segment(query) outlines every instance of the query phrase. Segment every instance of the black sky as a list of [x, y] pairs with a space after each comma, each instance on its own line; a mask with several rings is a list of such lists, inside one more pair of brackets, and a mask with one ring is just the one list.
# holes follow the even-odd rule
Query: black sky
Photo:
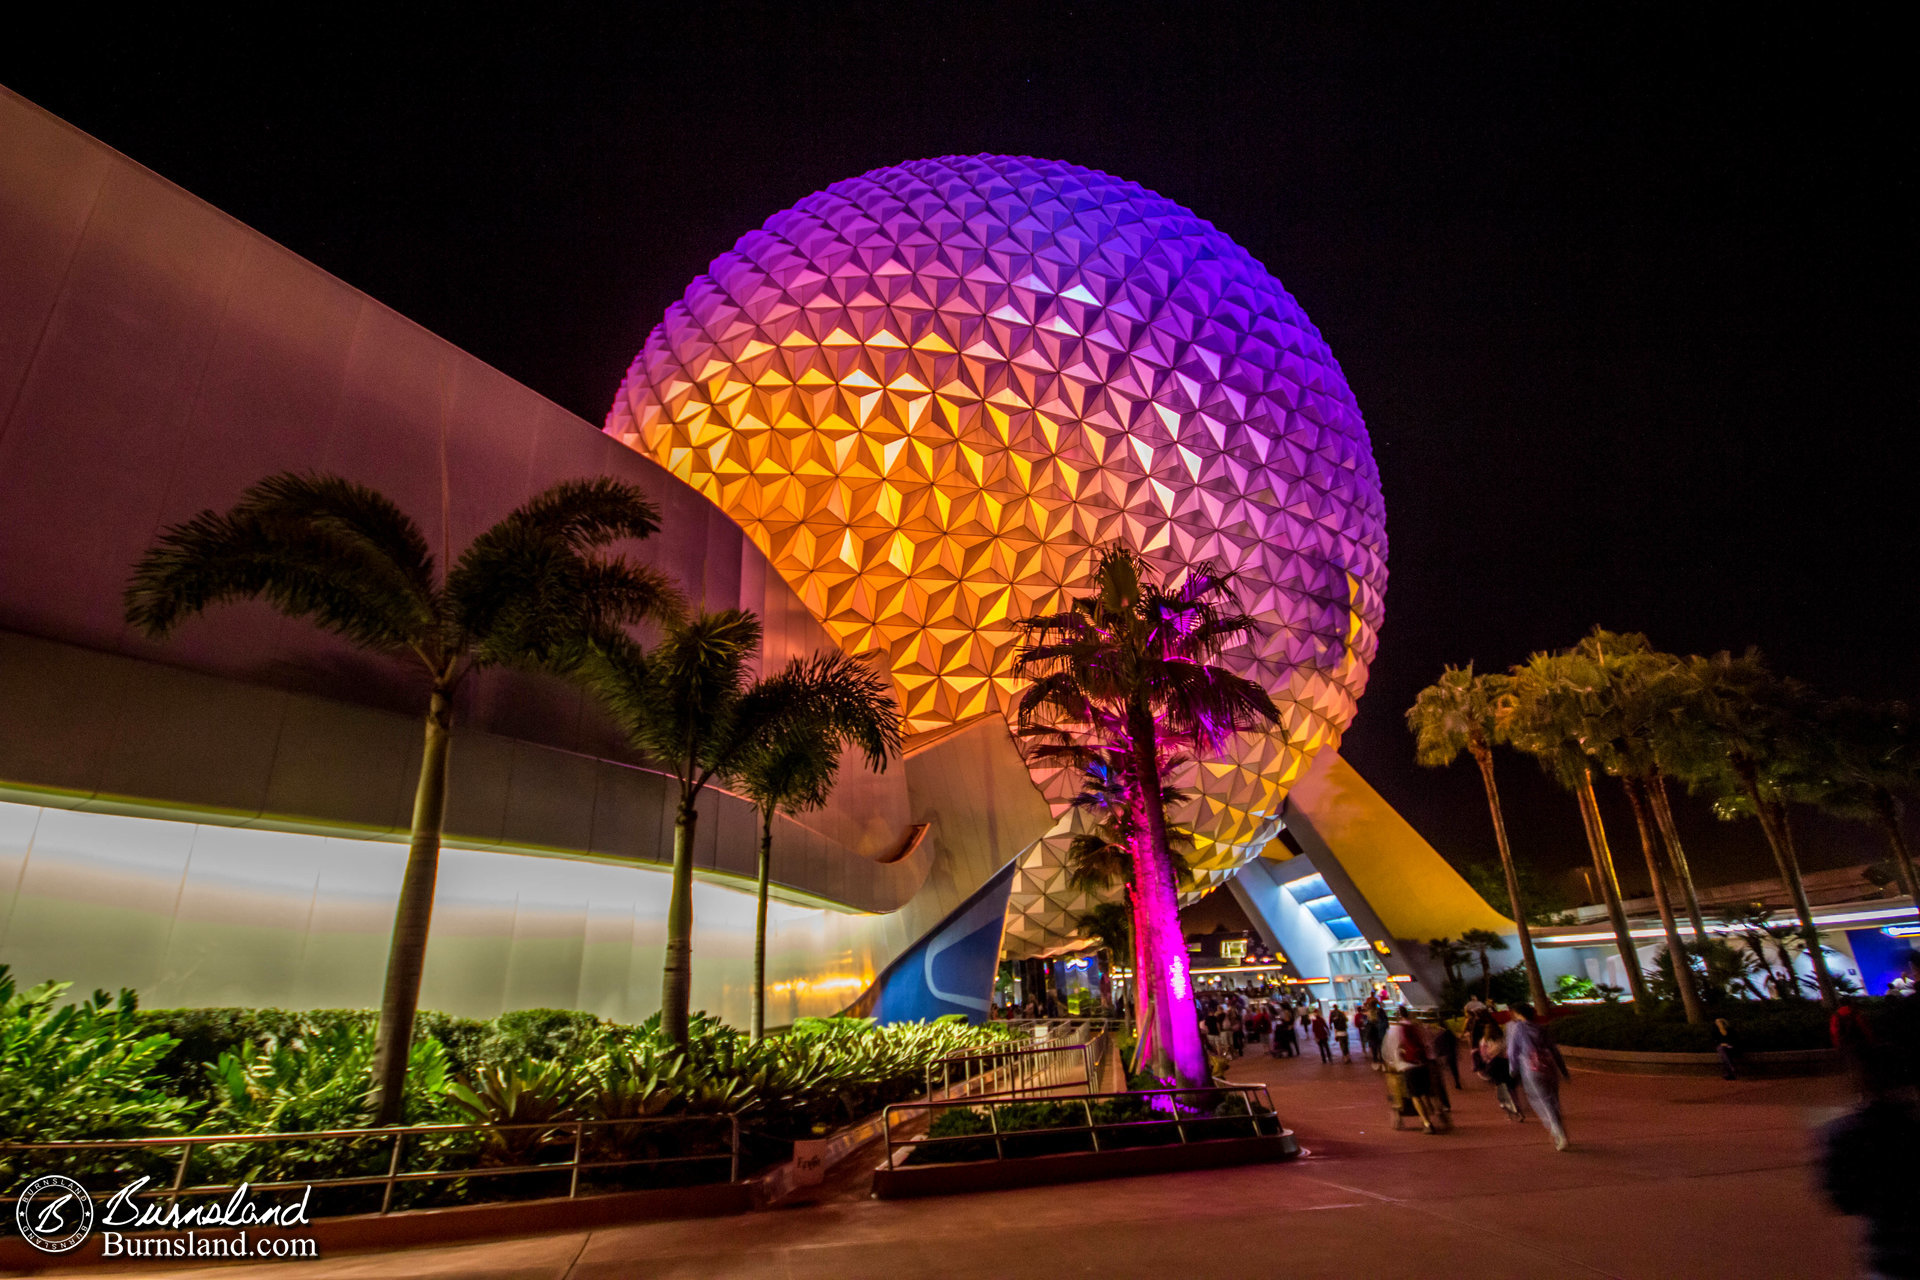
[[[209, 19], [71, 10], [0, 43], [1, 81], [588, 419], [601, 420], [626, 365], [668, 302], [737, 236], [816, 188], [877, 166], [929, 155], [990, 150], [1066, 159], [1135, 179], [1208, 217], [1281, 277], [1329, 339], [1366, 416], [1387, 489], [1391, 575], [1381, 653], [1345, 754], [1456, 861], [1491, 856], [1484, 807], [1472, 776], [1415, 769], [1400, 712], [1448, 660], [1500, 668], [1602, 622], [1683, 652], [1759, 644], [1780, 667], [1838, 693], [1920, 695], [1912, 622], [1916, 571], [1915, 79], [1897, 7], [1524, 5], [1206, 7], [893, 3], [875, 6], [520, 7], [527, 21], [483, 20], [484, 6], [367, 19], [341, 11]], [[1575, 811], [1524, 762], [1503, 763], [1519, 849], [1554, 867], [1581, 858]], [[1708, 879], [1766, 875], [1755, 832], [1690, 816], [1694, 855]], [[1805, 853], [1812, 866], [1878, 856], [1866, 831], [1811, 823]], [[1631, 881], [1631, 835], [1617, 813], [1616, 846]]]

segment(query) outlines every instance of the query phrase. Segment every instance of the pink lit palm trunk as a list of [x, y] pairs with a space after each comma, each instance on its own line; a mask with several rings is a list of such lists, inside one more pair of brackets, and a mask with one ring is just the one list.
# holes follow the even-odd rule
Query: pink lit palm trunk
[[1147, 946], [1146, 916], [1141, 908], [1142, 899], [1136, 885], [1130, 882], [1126, 890], [1131, 922], [1134, 957], [1133, 1014], [1136, 1038], [1134, 1070], [1146, 1070], [1153, 1059], [1156, 1041], [1153, 1029], [1153, 1005], [1147, 984], [1148, 975], [1153, 965]]
[[1167, 1079], [1166, 1067], [1181, 1087], [1205, 1086], [1211, 1077], [1199, 1034], [1184, 938], [1180, 927], [1177, 895], [1170, 863], [1155, 728], [1149, 709], [1137, 705], [1129, 710], [1128, 728], [1135, 764], [1136, 804], [1145, 838], [1134, 840], [1134, 892], [1139, 897], [1149, 981], [1141, 986], [1152, 993], [1155, 1040], [1154, 1073]]

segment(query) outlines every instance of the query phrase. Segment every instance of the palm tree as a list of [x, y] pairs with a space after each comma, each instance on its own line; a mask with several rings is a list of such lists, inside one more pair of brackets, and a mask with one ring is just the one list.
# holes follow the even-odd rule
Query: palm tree
[[1750, 814], [1758, 820], [1794, 907], [1823, 1005], [1835, 1008], [1838, 994], [1821, 945], [1794, 846], [1788, 799], [1817, 793], [1819, 749], [1809, 693], [1797, 682], [1774, 676], [1756, 650], [1737, 658], [1724, 651], [1709, 657], [1690, 657], [1684, 670], [1685, 731], [1701, 736], [1710, 748], [1691, 751], [1689, 784], [1716, 797], [1716, 809], [1724, 815]]
[[1512, 681], [1496, 707], [1498, 738], [1537, 758], [1546, 772], [1576, 797], [1584, 830], [1636, 1011], [1645, 1016], [1653, 1011], [1621, 901], [1619, 883], [1592, 780], [1592, 765], [1584, 746], [1590, 732], [1582, 699], [1598, 690], [1602, 676], [1577, 655], [1536, 653], [1513, 671]]
[[1459, 940], [1461, 947], [1476, 955], [1483, 972], [1483, 999], [1490, 998], [1490, 983], [1491, 975], [1489, 953], [1494, 950], [1504, 950], [1507, 944], [1501, 935], [1491, 930], [1476, 928], [1463, 932]]
[[[1144, 900], [1134, 889], [1134, 849], [1141, 833], [1130, 780], [1131, 756], [1128, 752], [1088, 748], [1061, 731], [1028, 725], [1019, 736], [1038, 743], [1029, 749], [1030, 760], [1074, 764], [1084, 770], [1083, 789], [1069, 802], [1078, 809], [1102, 811], [1107, 817], [1090, 829], [1072, 835], [1064, 859], [1069, 887], [1081, 892], [1106, 893], [1118, 886], [1126, 903], [1133, 946], [1135, 1047], [1136, 1062], [1151, 1062], [1155, 1045], [1152, 997], [1143, 984], [1148, 965], [1144, 950], [1147, 932], [1144, 922]], [[1191, 832], [1169, 823], [1170, 859], [1177, 887], [1184, 891], [1191, 883], [1191, 870], [1183, 852], [1192, 846]], [[1162, 809], [1182, 803], [1186, 795], [1171, 786], [1162, 786]], [[1163, 771], [1182, 761], [1178, 756], [1161, 760]]]
[[1184, 744], [1198, 755], [1216, 753], [1238, 732], [1278, 722], [1279, 710], [1262, 687], [1214, 663], [1225, 646], [1250, 633], [1256, 624], [1234, 606], [1231, 580], [1207, 564], [1193, 566], [1178, 586], [1169, 588], [1153, 581], [1150, 568], [1140, 554], [1118, 544], [1105, 548], [1097, 559], [1090, 595], [1074, 599], [1069, 611], [1022, 620], [1026, 640], [1016, 658], [1015, 671], [1032, 679], [1016, 709], [1022, 725], [1073, 726], [1094, 745], [1131, 754], [1129, 779], [1140, 824], [1134, 863], [1134, 885], [1146, 934], [1147, 982], [1140, 985], [1155, 996], [1156, 1069], [1190, 1086], [1206, 1083], [1207, 1069], [1192, 1009], [1191, 979], [1180, 924], [1165, 809], [1148, 799], [1162, 794], [1162, 753], [1170, 743]]
[[1449, 984], [1455, 984], [1461, 981], [1457, 972], [1458, 966], [1467, 955], [1467, 950], [1451, 937], [1443, 936], [1428, 940], [1426, 945], [1430, 959], [1442, 965]]
[[1620, 782], [1634, 818], [1671, 961], [1674, 984], [1689, 1023], [1702, 1024], [1707, 1018], [1684, 941], [1680, 936], [1664, 874], [1656, 852], [1657, 835], [1649, 798], [1652, 781], [1659, 773], [1656, 738], [1677, 705], [1679, 659], [1655, 652], [1643, 634], [1616, 634], [1596, 627], [1573, 651], [1600, 676], [1597, 688], [1583, 697], [1587, 734], [1583, 745], [1588, 754]]
[[781, 672], [745, 692], [735, 716], [751, 732], [730, 777], [757, 806], [761, 821], [758, 867], [751, 1040], [758, 1043], [765, 1033], [765, 949], [774, 817], [777, 810], [795, 814], [824, 806], [837, 779], [842, 749], [853, 746], [863, 752], [868, 767], [881, 772], [901, 743], [901, 717], [886, 679], [867, 665], [842, 653], [818, 654], [808, 663], [794, 657]]
[[396, 912], [377, 1030], [372, 1099], [375, 1125], [397, 1124], [427, 943], [445, 809], [455, 696], [469, 672], [492, 664], [572, 670], [589, 644], [616, 636], [626, 626], [676, 610], [679, 594], [660, 573], [599, 552], [615, 541], [644, 538], [658, 529], [658, 509], [634, 487], [604, 478], [560, 483], [539, 494], [475, 539], [442, 578], [426, 538], [414, 521], [380, 493], [336, 476], [282, 473], [257, 482], [225, 515], [209, 510], [166, 530], [134, 568], [125, 601], [128, 623], [157, 639], [214, 604], [260, 598], [284, 614], [307, 619], [371, 652], [419, 663], [427, 696], [423, 751], [413, 810], [409, 852]]
[[1465, 668], [1445, 667], [1439, 680], [1422, 690], [1405, 716], [1416, 739], [1416, 761], [1426, 767], [1446, 767], [1465, 750], [1478, 766], [1489, 806], [1497, 846], [1505, 876], [1511, 916], [1515, 922], [1531, 997], [1537, 1009], [1551, 1008], [1533, 946], [1495, 777], [1492, 753], [1499, 700], [1509, 692], [1510, 678], [1499, 675], [1476, 676], [1470, 663]]
[[1869, 705], [1854, 699], [1838, 699], [1819, 708], [1816, 746], [1821, 749], [1815, 799], [1820, 808], [1835, 815], [1878, 825], [1887, 839], [1901, 889], [1920, 908], [1920, 884], [1902, 827], [1902, 792], [1911, 792], [1920, 782], [1920, 742], [1908, 707], [1903, 702]]

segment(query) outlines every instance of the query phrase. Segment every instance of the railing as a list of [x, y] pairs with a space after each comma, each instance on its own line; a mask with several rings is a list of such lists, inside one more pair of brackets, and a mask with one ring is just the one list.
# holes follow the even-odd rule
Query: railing
[[[392, 1211], [396, 1188], [403, 1184], [541, 1174], [567, 1175], [567, 1198], [580, 1198], [583, 1172], [725, 1162], [728, 1183], [740, 1181], [742, 1151], [740, 1122], [737, 1114], [643, 1119], [585, 1120], [503, 1125], [435, 1125], [303, 1132], [174, 1136], [138, 1139], [0, 1144], [0, 1156], [23, 1153], [75, 1156], [91, 1152], [181, 1150], [168, 1185], [146, 1188], [133, 1197], [165, 1200], [171, 1206], [184, 1197], [226, 1195], [245, 1183], [252, 1191], [361, 1187], [382, 1187], [379, 1214]], [[337, 1177], [193, 1184], [188, 1180], [195, 1152], [214, 1146], [364, 1140], [389, 1141], [385, 1173]], [[534, 1133], [533, 1152], [571, 1142], [571, 1155], [564, 1160], [412, 1170], [402, 1168], [408, 1141], [465, 1134], [499, 1135]], [[618, 1130], [615, 1139], [630, 1141], [638, 1130], [692, 1125], [725, 1130], [725, 1148], [702, 1154], [611, 1159], [591, 1159], [590, 1135], [606, 1129]], [[17, 1195], [0, 1196], [0, 1204], [13, 1204]]]
[[[964, 1102], [922, 1102], [891, 1104], [886, 1109], [887, 1169], [898, 1168], [922, 1149], [952, 1148], [956, 1144], [993, 1144], [994, 1160], [1007, 1160], [1006, 1145], [1009, 1140], [1027, 1143], [1050, 1136], [1087, 1134], [1093, 1152], [1150, 1144], [1125, 1141], [1126, 1136], [1152, 1130], [1161, 1138], [1170, 1127], [1176, 1142], [1157, 1145], [1184, 1145], [1217, 1137], [1224, 1124], [1244, 1131], [1240, 1137], [1281, 1133], [1266, 1085], [1216, 1085], [1199, 1088], [1172, 1088], [1064, 1096], [1052, 1099], [982, 1098]], [[898, 1125], [910, 1123], [915, 1116], [956, 1109], [984, 1112], [989, 1122], [989, 1132], [936, 1137], [924, 1136], [909, 1138], [895, 1136]], [[1086, 1123], [1077, 1125], [1006, 1129], [1001, 1124], [1001, 1112], [1009, 1106], [1033, 1106], [1039, 1100], [1080, 1107]], [[1165, 1113], [1148, 1119], [1095, 1122], [1094, 1105], [1114, 1100], [1165, 1098]], [[1238, 1097], [1243, 1111], [1224, 1116], [1183, 1104], [1182, 1098], [1208, 1099], [1215, 1107], [1225, 1094]]]
[[1110, 1017], [1085, 1017], [1080, 1018], [1028, 1019], [999, 1020], [989, 1025], [1004, 1026], [1027, 1035], [1037, 1043], [1055, 1044], [1084, 1042], [1103, 1032], [1112, 1034], [1121, 1032], [1131, 1026], [1130, 1020]]
[[938, 1092], [942, 1098], [1038, 1094], [1078, 1085], [1083, 1093], [1094, 1090], [1100, 1062], [1104, 1061], [1103, 1040], [1024, 1049], [995, 1047], [965, 1051], [929, 1062], [925, 1072], [926, 1096], [931, 1101]]

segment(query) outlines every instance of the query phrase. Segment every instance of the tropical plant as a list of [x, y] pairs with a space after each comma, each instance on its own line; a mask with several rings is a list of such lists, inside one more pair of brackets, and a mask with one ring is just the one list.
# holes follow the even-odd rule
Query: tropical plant
[[823, 807], [836, 783], [843, 748], [858, 748], [870, 769], [882, 772], [901, 743], [901, 717], [886, 678], [863, 662], [838, 652], [816, 655], [809, 661], [793, 658], [782, 671], [745, 691], [735, 710], [735, 719], [748, 733], [728, 774], [758, 809], [761, 822], [758, 865], [751, 1040], [764, 1037], [766, 925], [771, 871], [773, 819], [778, 810], [793, 814]]
[[1684, 669], [1679, 730], [1691, 740], [1683, 758], [1688, 786], [1709, 795], [1721, 817], [1753, 816], [1758, 820], [1795, 911], [1822, 1003], [1831, 1010], [1837, 1002], [1837, 989], [1821, 945], [1794, 844], [1788, 801], [1817, 797], [1820, 788], [1819, 765], [1822, 755], [1811, 695], [1800, 683], [1773, 675], [1756, 650], [1737, 658], [1724, 651], [1709, 657], [1690, 657]]
[[1551, 1008], [1528, 928], [1528, 915], [1506, 827], [1495, 776], [1492, 749], [1497, 733], [1498, 708], [1510, 685], [1509, 678], [1497, 675], [1475, 675], [1470, 664], [1463, 668], [1447, 666], [1438, 681], [1422, 690], [1405, 716], [1416, 741], [1416, 761], [1427, 767], [1445, 767], [1466, 750], [1478, 767], [1492, 819], [1496, 845], [1505, 877], [1509, 913], [1515, 923], [1532, 999], [1539, 1009]]
[[661, 1026], [670, 1041], [685, 1046], [689, 1036], [692, 932], [692, 862], [699, 796], [711, 781], [731, 775], [761, 725], [742, 723], [738, 713], [751, 681], [751, 664], [763, 636], [759, 619], [748, 611], [733, 609], [674, 619], [663, 627], [659, 645], [649, 653], [622, 636], [597, 644], [585, 666], [591, 687], [634, 744], [672, 774], [678, 785], [663, 967]]
[[1459, 946], [1476, 956], [1483, 973], [1483, 998], [1490, 996], [1492, 976], [1490, 965], [1490, 951], [1506, 950], [1507, 944], [1503, 936], [1491, 930], [1476, 928], [1462, 932]]
[[[303, 1132], [364, 1126], [369, 1112], [369, 1072], [375, 1049], [371, 1029], [335, 1023], [323, 1026], [303, 1025], [287, 1038], [223, 1053], [205, 1068], [212, 1103], [202, 1124], [207, 1132]], [[436, 1040], [425, 1038], [411, 1041], [403, 1120], [414, 1124], [442, 1119], [441, 1095], [446, 1083], [446, 1052]]]
[[1536, 653], [1513, 671], [1511, 683], [1498, 700], [1496, 712], [1499, 739], [1535, 757], [1547, 774], [1573, 795], [1577, 803], [1596, 874], [1636, 1008], [1643, 1013], [1651, 1013], [1649, 997], [1622, 904], [1618, 878], [1593, 785], [1593, 766], [1584, 746], [1591, 733], [1583, 700], [1598, 690], [1604, 677], [1577, 654]]
[[1559, 975], [1555, 988], [1556, 1001], [1587, 1000], [1597, 998], [1598, 992], [1596, 984], [1590, 979], [1569, 973]]
[[1426, 945], [1430, 959], [1442, 965], [1447, 983], [1451, 985], [1459, 982], [1458, 967], [1469, 956], [1469, 950], [1451, 937], [1444, 936], [1428, 940]]
[[560, 483], [536, 496], [474, 539], [442, 579], [426, 536], [414, 521], [382, 494], [337, 476], [281, 473], [257, 482], [225, 515], [209, 510], [166, 530], [135, 567], [124, 600], [129, 624], [158, 639], [214, 604], [258, 598], [291, 617], [304, 618], [366, 650], [418, 664], [427, 697], [424, 739], [407, 861], [395, 914], [373, 1069], [377, 1124], [397, 1120], [426, 949], [447, 793], [454, 697], [473, 669], [500, 664], [569, 670], [593, 640], [673, 610], [678, 594], [658, 572], [601, 552], [616, 541], [643, 538], [658, 530], [658, 509], [634, 487], [604, 478]]
[[1140, 905], [1144, 959], [1141, 990], [1152, 993], [1156, 1035], [1153, 1050], [1157, 1068], [1186, 1085], [1205, 1083], [1209, 1073], [1198, 1035], [1164, 807], [1150, 800], [1163, 794], [1162, 757], [1169, 745], [1181, 744], [1198, 756], [1214, 755], [1238, 732], [1279, 722], [1279, 713], [1266, 689], [1215, 664], [1223, 648], [1253, 631], [1254, 620], [1236, 610], [1231, 579], [1208, 564], [1193, 565], [1176, 587], [1160, 585], [1142, 555], [1118, 544], [1099, 552], [1089, 594], [1074, 598], [1068, 611], [1023, 619], [1024, 640], [1014, 670], [1030, 680], [1016, 707], [1021, 724], [1074, 729], [1089, 746], [1130, 754], [1128, 775], [1139, 823], [1133, 883]]
[[[1579, 697], [1582, 747], [1607, 773], [1619, 780], [1632, 813], [1669, 954], [1667, 990], [1675, 992], [1690, 1023], [1705, 1022], [1706, 1013], [1678, 926], [1656, 846], [1659, 840], [1649, 795], [1653, 780], [1661, 775], [1656, 743], [1678, 708], [1683, 694], [1680, 660], [1655, 651], [1643, 635], [1613, 633], [1597, 627], [1576, 646], [1573, 656], [1598, 677]], [[1696, 937], [1705, 937], [1704, 925], [1696, 922]]]
[[470, 1080], [457, 1081], [447, 1087], [447, 1097], [466, 1123], [499, 1126], [486, 1132], [484, 1162], [509, 1167], [533, 1163], [543, 1150], [562, 1140], [566, 1133], [562, 1125], [578, 1116], [582, 1085], [576, 1066], [570, 1063], [529, 1061], [481, 1068]]
[[1903, 796], [1920, 788], [1920, 734], [1906, 703], [1869, 704], [1845, 697], [1818, 707], [1812, 799], [1822, 810], [1849, 819], [1876, 824], [1889, 844], [1892, 869], [1904, 895], [1920, 907], [1920, 884], [1902, 827]]
[[[1531, 861], [1516, 861], [1514, 867], [1528, 924], [1537, 927], [1567, 924], [1576, 904], [1559, 882], [1540, 872]], [[1510, 904], [1504, 868], [1498, 860], [1482, 860], [1468, 863], [1459, 870], [1466, 881], [1492, 909], [1505, 913]]]
[[190, 1100], [168, 1095], [158, 1077], [158, 1065], [175, 1043], [171, 1037], [150, 1032], [137, 1018], [137, 1000], [130, 990], [113, 997], [97, 990], [89, 999], [63, 1004], [70, 983], [48, 982], [20, 991], [8, 967], [0, 964], [0, 1099], [0, 1143], [141, 1137], [172, 1131], [192, 1117], [197, 1108]]

